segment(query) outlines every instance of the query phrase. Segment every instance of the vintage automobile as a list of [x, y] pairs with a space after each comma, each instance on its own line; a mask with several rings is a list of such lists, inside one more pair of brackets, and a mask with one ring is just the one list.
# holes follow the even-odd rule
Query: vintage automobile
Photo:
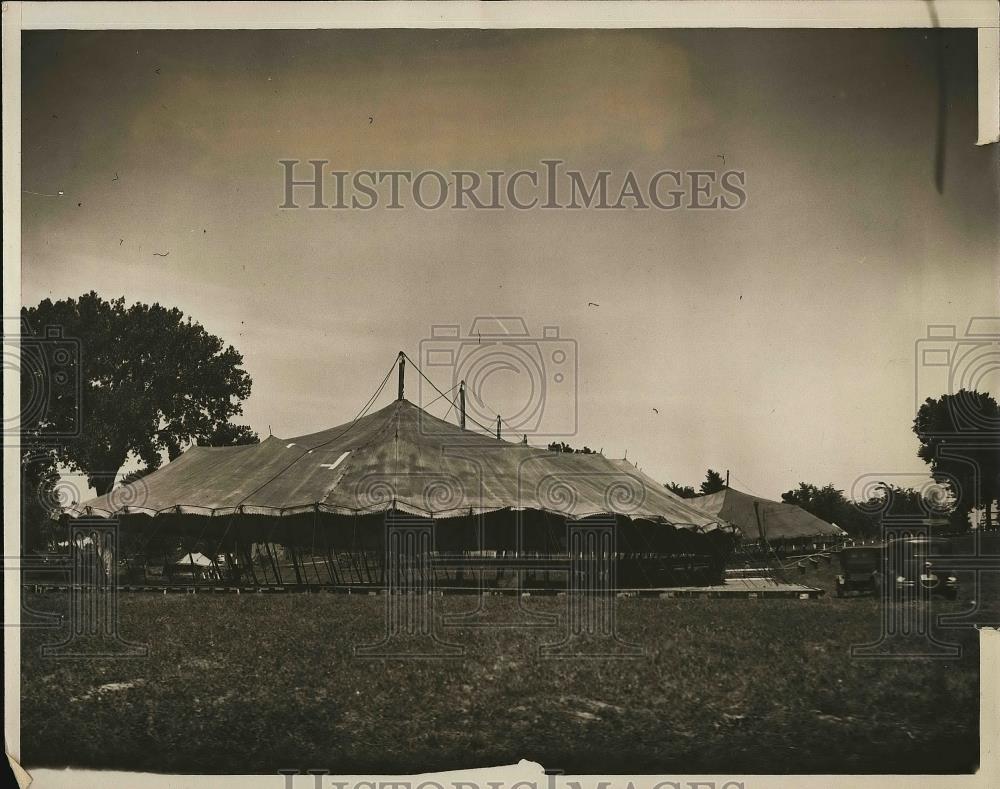
[[952, 544], [948, 539], [929, 537], [915, 537], [891, 540], [885, 547], [886, 576], [893, 579], [893, 588], [897, 596], [911, 596], [924, 590], [933, 595], [940, 595], [950, 599], [956, 599], [959, 589], [958, 579], [939, 559], [952, 554]]
[[882, 547], [877, 546], [851, 546], [842, 549], [837, 553], [842, 572], [836, 578], [835, 596], [841, 597], [850, 592], [877, 594], [881, 588], [883, 555]]
[[839, 598], [849, 592], [878, 593], [885, 581], [887, 589], [896, 598], [910, 597], [922, 592], [954, 599], [958, 596], [959, 585], [957, 577], [941, 563], [940, 558], [951, 554], [951, 542], [944, 538], [913, 537], [892, 540], [882, 546], [857, 546], [844, 548], [838, 553], [842, 571], [837, 577], [835, 593]]

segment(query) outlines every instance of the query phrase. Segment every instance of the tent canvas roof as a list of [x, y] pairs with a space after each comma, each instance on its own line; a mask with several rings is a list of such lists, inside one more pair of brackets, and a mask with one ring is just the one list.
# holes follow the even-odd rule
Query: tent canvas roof
[[600, 454], [563, 453], [497, 439], [444, 422], [402, 398], [353, 422], [291, 439], [270, 437], [256, 445], [211, 448], [195, 446], [150, 475], [70, 509], [71, 517], [174, 513], [218, 516], [236, 514], [287, 515], [315, 511], [351, 515], [392, 509], [442, 519], [507, 509], [534, 509], [573, 518], [607, 513], [665, 523], [703, 532], [724, 526], [715, 515], [694, 507], [623, 460], [612, 460]]
[[[763, 536], [770, 540], [794, 539], [825, 536], [840, 536], [846, 534], [842, 529], [815, 516], [796, 505], [760, 498], [728, 487], [722, 491], [686, 500], [694, 507], [714, 517], [728, 522], [740, 529], [746, 539], [757, 539]], [[757, 511], [765, 534], [761, 535]], [[758, 509], [753, 506], [757, 503]]]

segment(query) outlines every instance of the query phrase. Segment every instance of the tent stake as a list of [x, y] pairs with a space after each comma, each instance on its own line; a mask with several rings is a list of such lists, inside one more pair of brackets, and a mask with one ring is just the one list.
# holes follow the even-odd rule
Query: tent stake
[[319, 569], [316, 563], [315, 552], [313, 552], [310, 557], [311, 562], [316, 580], [317, 585], [322, 585], [323, 582], [320, 573]]
[[328, 562], [328, 568], [331, 574], [331, 577], [335, 584], [340, 585], [342, 582], [340, 577], [339, 564], [339, 558], [334, 548], [328, 545], [326, 550]]
[[197, 579], [197, 572], [194, 564], [193, 555], [193, 548], [189, 550], [189, 559], [192, 570], [192, 583], [195, 583]]
[[355, 577], [358, 584], [363, 583], [363, 575], [352, 544], [352, 548], [347, 552], [352, 573], [351, 583], [355, 582]]
[[361, 554], [365, 572], [365, 575], [369, 584], [373, 584], [372, 576], [369, 563], [367, 550], [363, 550]]
[[272, 568], [276, 578], [277, 584], [283, 585], [282, 577], [281, 575], [276, 556], [276, 552], [270, 542], [265, 542], [264, 545], [272, 565]]
[[[289, 542], [287, 553], [290, 554], [297, 584], [302, 586], [303, 582], [302, 574], [300, 572], [298, 557], [298, 553], [293, 544]], [[308, 579], [306, 579], [306, 583], [308, 586]]]
[[245, 561], [254, 585], [259, 585], [255, 570], [253, 566], [251, 546], [242, 546], [242, 552], [244, 555], [244, 561]]

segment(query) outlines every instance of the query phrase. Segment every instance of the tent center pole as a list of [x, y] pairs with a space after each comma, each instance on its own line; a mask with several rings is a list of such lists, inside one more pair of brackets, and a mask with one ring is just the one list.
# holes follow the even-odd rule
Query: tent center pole
[[459, 383], [459, 399], [460, 407], [459, 411], [460, 415], [460, 426], [464, 431], [466, 428], [466, 406], [465, 383], [464, 380]]
[[405, 354], [400, 350], [398, 357], [398, 400], [403, 400], [404, 398], [405, 359]]

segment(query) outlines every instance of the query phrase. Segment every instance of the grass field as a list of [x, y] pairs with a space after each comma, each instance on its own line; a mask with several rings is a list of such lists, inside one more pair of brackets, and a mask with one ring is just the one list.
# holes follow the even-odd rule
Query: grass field
[[[121, 633], [150, 647], [147, 659], [73, 659], [41, 658], [40, 644], [59, 640], [54, 630], [24, 631], [21, 746], [27, 766], [80, 766], [165, 772], [270, 773], [283, 769], [405, 773], [516, 762], [524, 757], [567, 772], [691, 773], [958, 772], [974, 770], [978, 751], [978, 644], [975, 630], [949, 630], [944, 637], [965, 649], [961, 659], [857, 660], [848, 656], [849, 645], [874, 641], [879, 631], [879, 604], [875, 599], [739, 600], [630, 598], [617, 601], [618, 633], [643, 648], [641, 658], [560, 660], [539, 657], [539, 644], [560, 640], [560, 627], [516, 628], [497, 626], [525, 616], [518, 598], [485, 598], [487, 627], [447, 628], [442, 635], [465, 649], [464, 657], [444, 660], [357, 659], [352, 647], [378, 641], [386, 627], [383, 598], [335, 595], [134, 595], [120, 599]], [[535, 597], [522, 602], [530, 613], [564, 612], [567, 598]], [[447, 613], [472, 609], [475, 597], [438, 598]], [[801, 580], [828, 586], [834, 570], [824, 565]], [[31, 602], [58, 611], [66, 602], [50, 595]], [[943, 611], [967, 608], [963, 600], [934, 605]]]

